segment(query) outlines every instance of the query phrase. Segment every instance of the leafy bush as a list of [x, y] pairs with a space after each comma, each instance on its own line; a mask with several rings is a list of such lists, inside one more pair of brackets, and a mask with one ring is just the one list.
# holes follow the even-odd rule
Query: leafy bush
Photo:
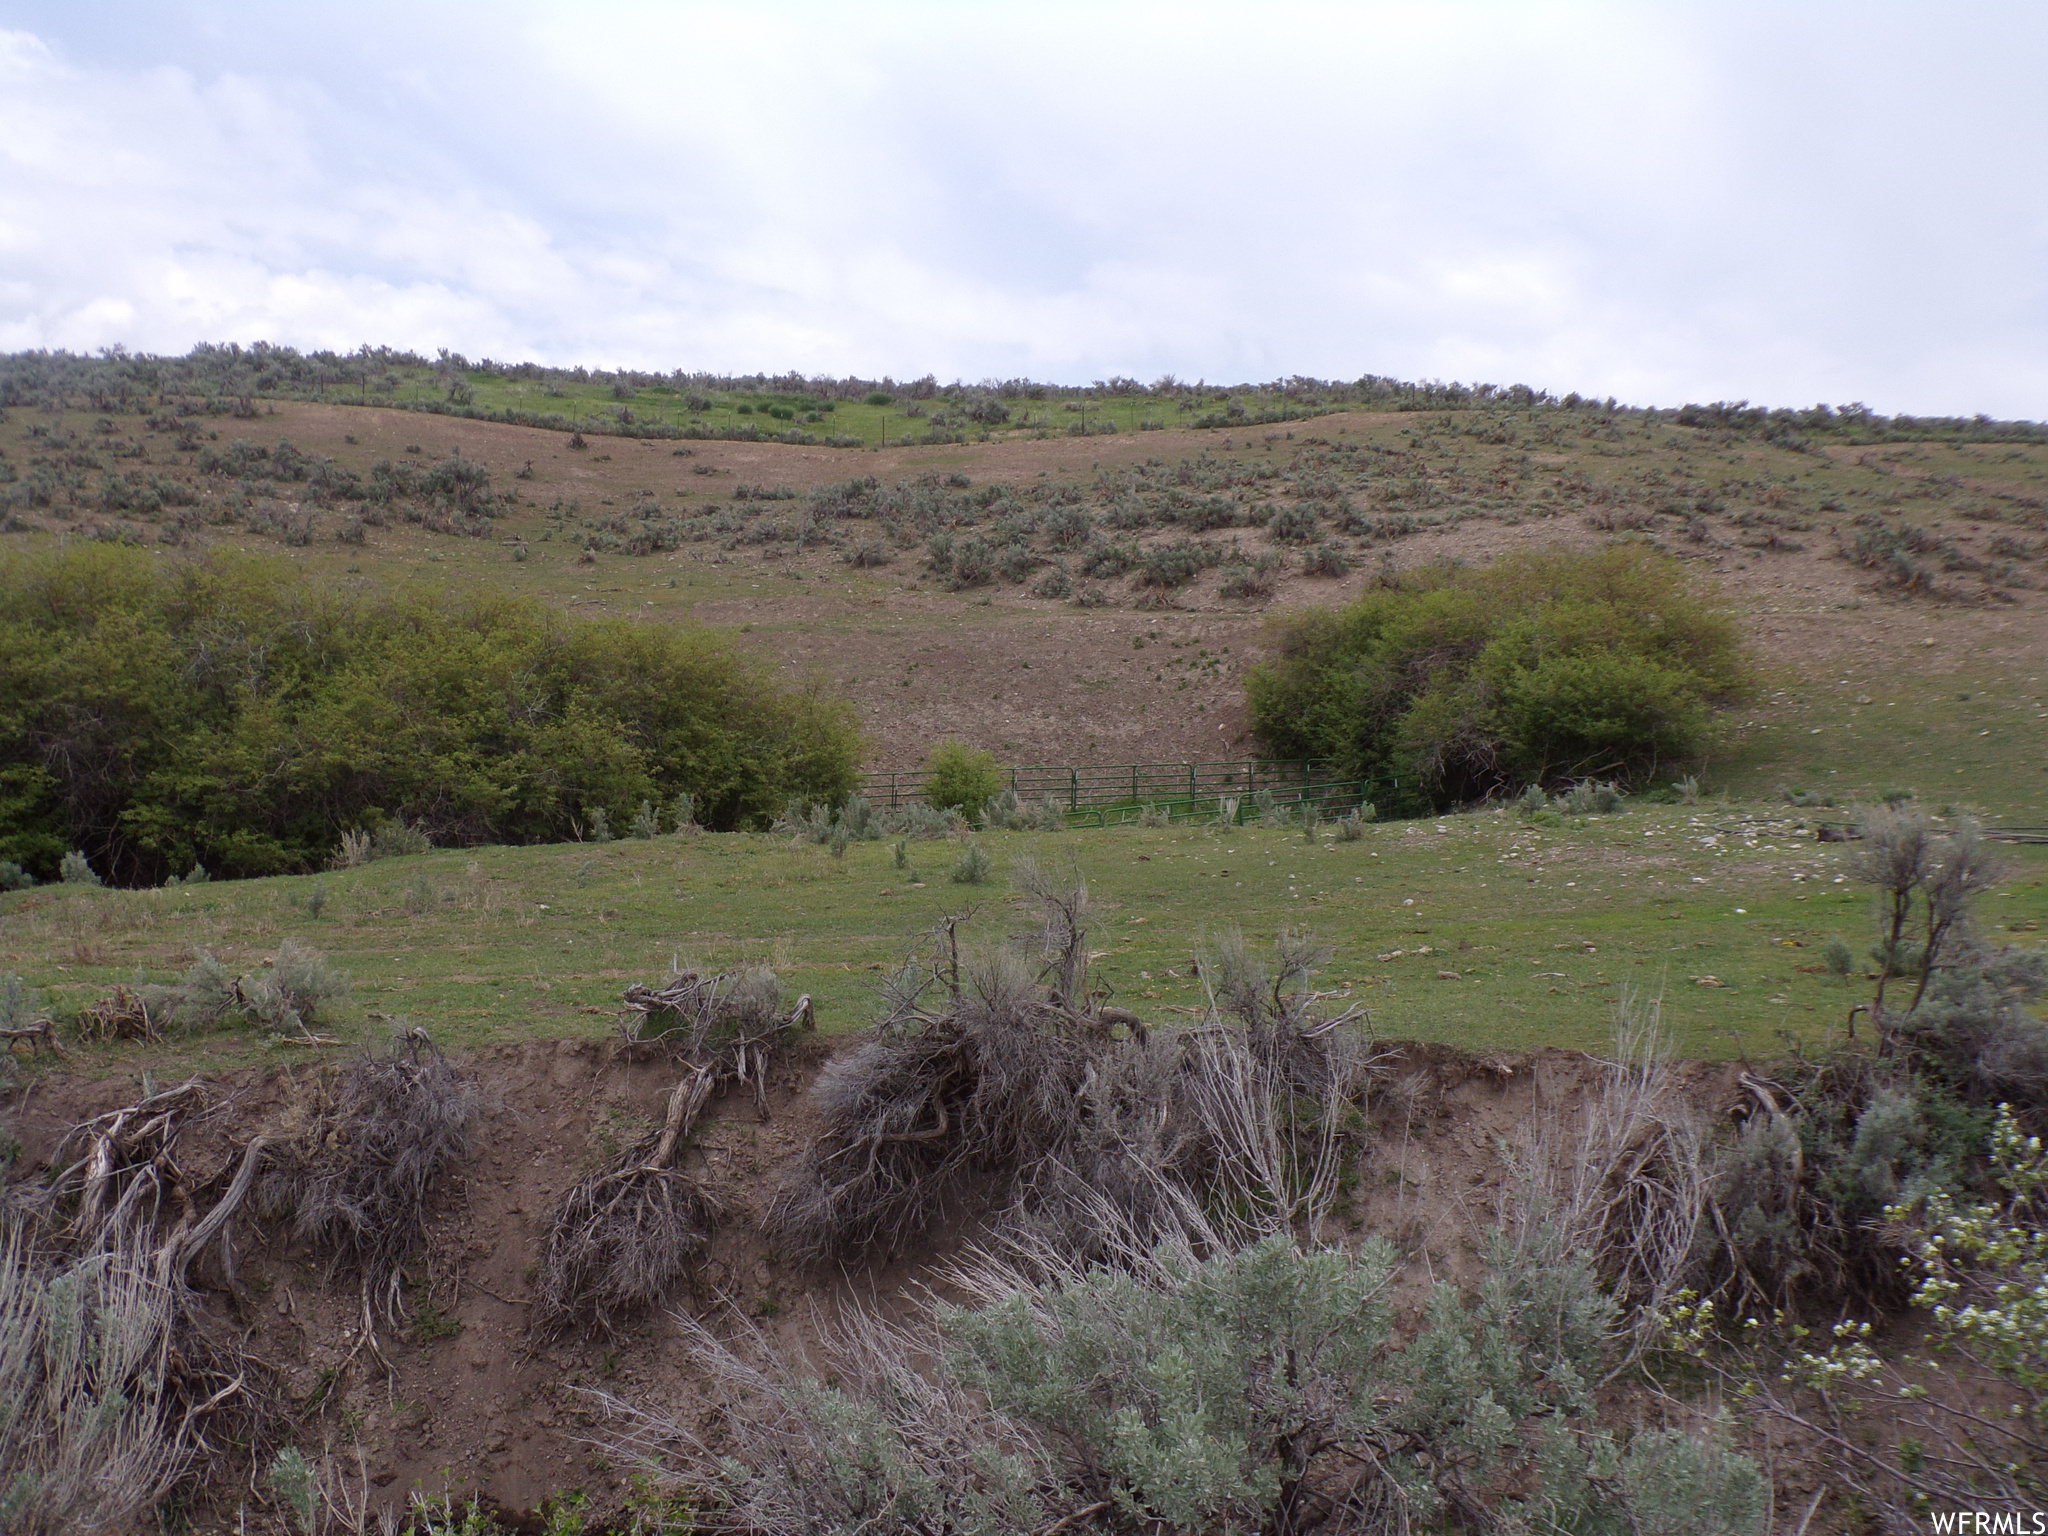
[[1090, 546], [1082, 552], [1080, 567], [1083, 575], [1094, 580], [1113, 580], [1127, 573], [1138, 560], [1138, 553], [1134, 546], [1111, 543], [1102, 543]]
[[1215, 544], [1197, 542], [1155, 546], [1144, 551], [1138, 563], [1136, 580], [1139, 586], [1168, 590], [1184, 585], [1205, 570], [1218, 565], [1222, 552]]
[[1013, 788], [1007, 788], [985, 802], [980, 811], [981, 826], [989, 830], [1022, 830], [1027, 824], [1023, 803]]
[[394, 820], [379, 826], [372, 834], [367, 853], [367, 860], [400, 857], [408, 857], [432, 851], [434, 842], [423, 826]]
[[1032, 589], [1033, 595], [1038, 597], [1057, 600], [1073, 596], [1074, 585], [1070, 575], [1063, 567], [1055, 566], [1046, 573]]
[[1889, 1529], [1918, 1529], [1929, 1507], [2040, 1507], [2048, 1488], [2048, 1236], [2048, 1166], [2039, 1137], [2025, 1134], [2009, 1105], [2000, 1105], [1984, 1140], [1995, 1197], [1965, 1201], [1940, 1188], [1889, 1204], [1882, 1219], [1907, 1250], [1900, 1261], [1912, 1308], [1926, 1315], [1927, 1357], [1885, 1357], [1872, 1323], [1845, 1316], [1822, 1335], [1779, 1314], [1770, 1328], [1746, 1321], [1724, 1346], [1715, 1340], [1719, 1310], [1713, 1300], [1686, 1295], [1669, 1313], [1669, 1341], [1788, 1425], [1818, 1434], [1833, 1452], [1837, 1477]]
[[[1946, 1194], [1957, 1199], [1980, 1179], [1992, 1104], [2004, 1100], [2035, 1121], [2048, 1113], [2048, 1025], [2034, 1011], [2048, 992], [2048, 955], [1985, 943], [1970, 927], [1971, 902], [2002, 875], [1972, 824], [1943, 829], [1917, 811], [1885, 809], [1867, 812], [1855, 871], [1878, 892], [1871, 998], [1849, 1016], [1867, 1015], [1872, 1028], [1809, 1061], [1796, 1059], [1753, 1078], [1757, 1110], [1717, 1158], [1715, 1195], [1721, 1254], [1706, 1270], [1702, 1290], [1731, 1289], [1746, 1307], [1792, 1308], [1796, 1303], [1890, 1305], [1904, 1300], [1898, 1257], [1883, 1217], [1886, 1207]], [[1828, 964], [1847, 977], [1854, 953], [1838, 940]]]
[[1471, 798], [1513, 783], [1602, 778], [1640, 782], [1667, 760], [1695, 755], [1715, 740], [1715, 710], [1745, 694], [1751, 678], [1732, 623], [1689, 589], [1677, 565], [1648, 551], [1624, 547], [1588, 554], [1557, 552], [1513, 555], [1484, 570], [1440, 567], [1373, 591], [1342, 611], [1314, 610], [1279, 622], [1275, 659], [1253, 671], [1247, 686], [1254, 731], [1277, 757], [1335, 759], [1347, 777], [1413, 776], [1443, 801]]
[[1226, 598], [1253, 600], [1269, 597], [1276, 591], [1278, 573], [1284, 564], [1281, 556], [1269, 553], [1253, 561], [1238, 561], [1226, 566], [1219, 587], [1219, 595]]
[[28, 873], [20, 864], [7, 860], [0, 860], [0, 892], [27, 889], [36, 884], [34, 876]]
[[65, 854], [60, 864], [60, 882], [67, 885], [100, 886], [102, 882], [84, 853], [78, 850], [73, 850]]
[[849, 708], [809, 692], [791, 692], [705, 631], [571, 618], [524, 599], [383, 597], [328, 591], [289, 564], [221, 553], [190, 562], [107, 546], [0, 556], [0, 782], [0, 856], [50, 879], [69, 848], [92, 848], [109, 880], [154, 885], [199, 861], [231, 877], [309, 869], [325, 861], [345, 829], [431, 819], [437, 839], [452, 842], [561, 840], [586, 806], [605, 806], [623, 820], [643, 798], [660, 804], [687, 789], [708, 826], [764, 825], [791, 792], [833, 799], [852, 787], [861, 747]]
[[1086, 511], [1079, 507], [1065, 506], [1053, 509], [1045, 518], [1043, 528], [1055, 548], [1070, 549], [1085, 546], [1093, 536], [1093, 523]]
[[1315, 507], [1306, 503], [1277, 511], [1267, 525], [1268, 536], [1276, 542], [1306, 544], [1316, 540], [1320, 532]]
[[1350, 563], [1335, 544], [1324, 542], [1316, 544], [1305, 553], [1303, 560], [1303, 572], [1310, 576], [1331, 579], [1341, 578], [1349, 573]]
[[1004, 789], [1001, 771], [991, 753], [970, 748], [959, 741], [945, 741], [933, 748], [922, 763], [927, 775], [924, 798], [937, 810], [977, 810]]

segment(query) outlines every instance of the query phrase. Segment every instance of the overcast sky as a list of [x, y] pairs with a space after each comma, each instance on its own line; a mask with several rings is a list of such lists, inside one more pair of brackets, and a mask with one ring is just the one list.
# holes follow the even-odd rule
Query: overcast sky
[[929, 4], [97, 3], [0, 0], [0, 348], [184, 350], [199, 340], [348, 348], [367, 342], [586, 366], [956, 377], [1263, 379], [1291, 373], [1519, 382], [1655, 405], [1738, 397], [1780, 405], [1864, 400], [1880, 410], [2048, 417], [2048, 6], [1797, 3], [1186, 5]]

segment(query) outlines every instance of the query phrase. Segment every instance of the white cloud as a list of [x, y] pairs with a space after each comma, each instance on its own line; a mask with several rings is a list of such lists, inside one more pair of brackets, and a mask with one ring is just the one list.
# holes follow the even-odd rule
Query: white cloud
[[1867, 399], [1883, 408], [2048, 415], [2042, 131], [2029, 107], [2048, 29], [2031, 11], [1570, 5], [864, 7], [461, 5], [323, 11], [214, 3], [174, 21], [90, 28], [56, 11], [35, 30], [0, 34], [0, 346], [184, 348], [201, 339], [348, 347], [366, 341], [600, 365], [1062, 378], [1384, 373], [1526, 382], [1646, 401]]

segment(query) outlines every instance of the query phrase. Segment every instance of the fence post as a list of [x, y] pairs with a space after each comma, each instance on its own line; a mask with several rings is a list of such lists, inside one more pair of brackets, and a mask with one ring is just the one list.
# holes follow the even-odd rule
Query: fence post
[[1078, 767], [1070, 767], [1070, 811], [1078, 808], [1079, 803], [1078, 796]]

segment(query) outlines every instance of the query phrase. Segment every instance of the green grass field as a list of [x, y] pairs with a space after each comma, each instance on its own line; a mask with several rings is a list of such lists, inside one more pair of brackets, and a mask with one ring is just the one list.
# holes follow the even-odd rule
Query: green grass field
[[[825, 401], [811, 395], [762, 391], [703, 391], [667, 385], [641, 386], [620, 398], [609, 383], [507, 379], [493, 372], [473, 371], [464, 376], [473, 409], [558, 414], [578, 422], [612, 423], [625, 411], [634, 425], [727, 429], [753, 425], [768, 434], [799, 430], [821, 438], [854, 438], [864, 447], [922, 440], [940, 416], [971, 439], [979, 437], [985, 424], [963, 419], [941, 399], [914, 400], [901, 390], [890, 404], [869, 404], [865, 400]], [[1208, 401], [1182, 410], [1174, 401], [1146, 397], [1101, 395], [1078, 400], [1016, 398], [1006, 402], [1011, 414], [1007, 422], [987, 424], [987, 430], [1065, 435], [1072, 431], [1099, 432], [1110, 426], [1123, 433], [1190, 424], [1201, 413], [1223, 408]], [[366, 402], [407, 406], [447, 401], [448, 380], [432, 371], [402, 372], [396, 388], [362, 396]], [[709, 403], [693, 409], [692, 398]]]
[[2048, 690], [2040, 673], [1975, 656], [1951, 675], [1921, 676], [1863, 668], [1774, 693], [1749, 714], [1756, 723], [1736, 750], [1709, 770], [1711, 785], [1737, 795], [1767, 795], [1788, 788], [1867, 800], [1901, 788], [1915, 793], [1935, 810], [1950, 804], [1976, 811], [1993, 822], [2048, 823]]
[[[1382, 1038], [1444, 1041], [1479, 1051], [1602, 1047], [1623, 991], [1662, 999], [1677, 1050], [1703, 1059], [1766, 1053], [1837, 1030], [1859, 991], [1818, 972], [1821, 944], [1837, 933], [1863, 949], [1870, 919], [1869, 895], [1844, 877], [1849, 856], [1777, 803], [1638, 808], [1545, 830], [1504, 811], [1374, 826], [1357, 842], [1305, 841], [1298, 829], [1189, 829], [984, 835], [995, 877], [979, 888], [949, 881], [961, 847], [945, 841], [911, 845], [912, 872], [894, 869], [890, 844], [856, 844], [838, 861], [824, 847], [761, 834], [439, 852], [320, 875], [131, 892], [50, 886], [0, 899], [0, 966], [44, 991], [61, 1018], [118, 982], [174, 980], [202, 949], [250, 969], [288, 936], [317, 949], [352, 975], [355, 993], [335, 1026], [344, 1037], [372, 1038], [398, 1017], [425, 1024], [449, 1045], [595, 1035], [611, 1030], [621, 988], [684, 964], [771, 963], [790, 994], [812, 993], [824, 1031], [852, 1031], [872, 1019], [875, 984], [923, 931], [971, 907], [970, 933], [984, 941], [1029, 933], [1032, 918], [1007, 877], [1020, 857], [1081, 872], [1091, 887], [1100, 978], [1120, 1002], [1161, 1023], [1191, 1017], [1203, 999], [1191, 962], [1207, 937], [1233, 923], [1263, 942], [1285, 927], [1308, 928], [1334, 948], [1322, 985], [1366, 1004]], [[2012, 878], [1982, 905], [1986, 927], [2026, 944], [2048, 913], [2048, 849], [2011, 849]], [[173, 1039], [178, 1071], [313, 1055], [244, 1031]], [[86, 1064], [156, 1059], [163, 1049], [130, 1044], [79, 1048]], [[318, 917], [305, 907], [316, 886], [328, 896]]]

